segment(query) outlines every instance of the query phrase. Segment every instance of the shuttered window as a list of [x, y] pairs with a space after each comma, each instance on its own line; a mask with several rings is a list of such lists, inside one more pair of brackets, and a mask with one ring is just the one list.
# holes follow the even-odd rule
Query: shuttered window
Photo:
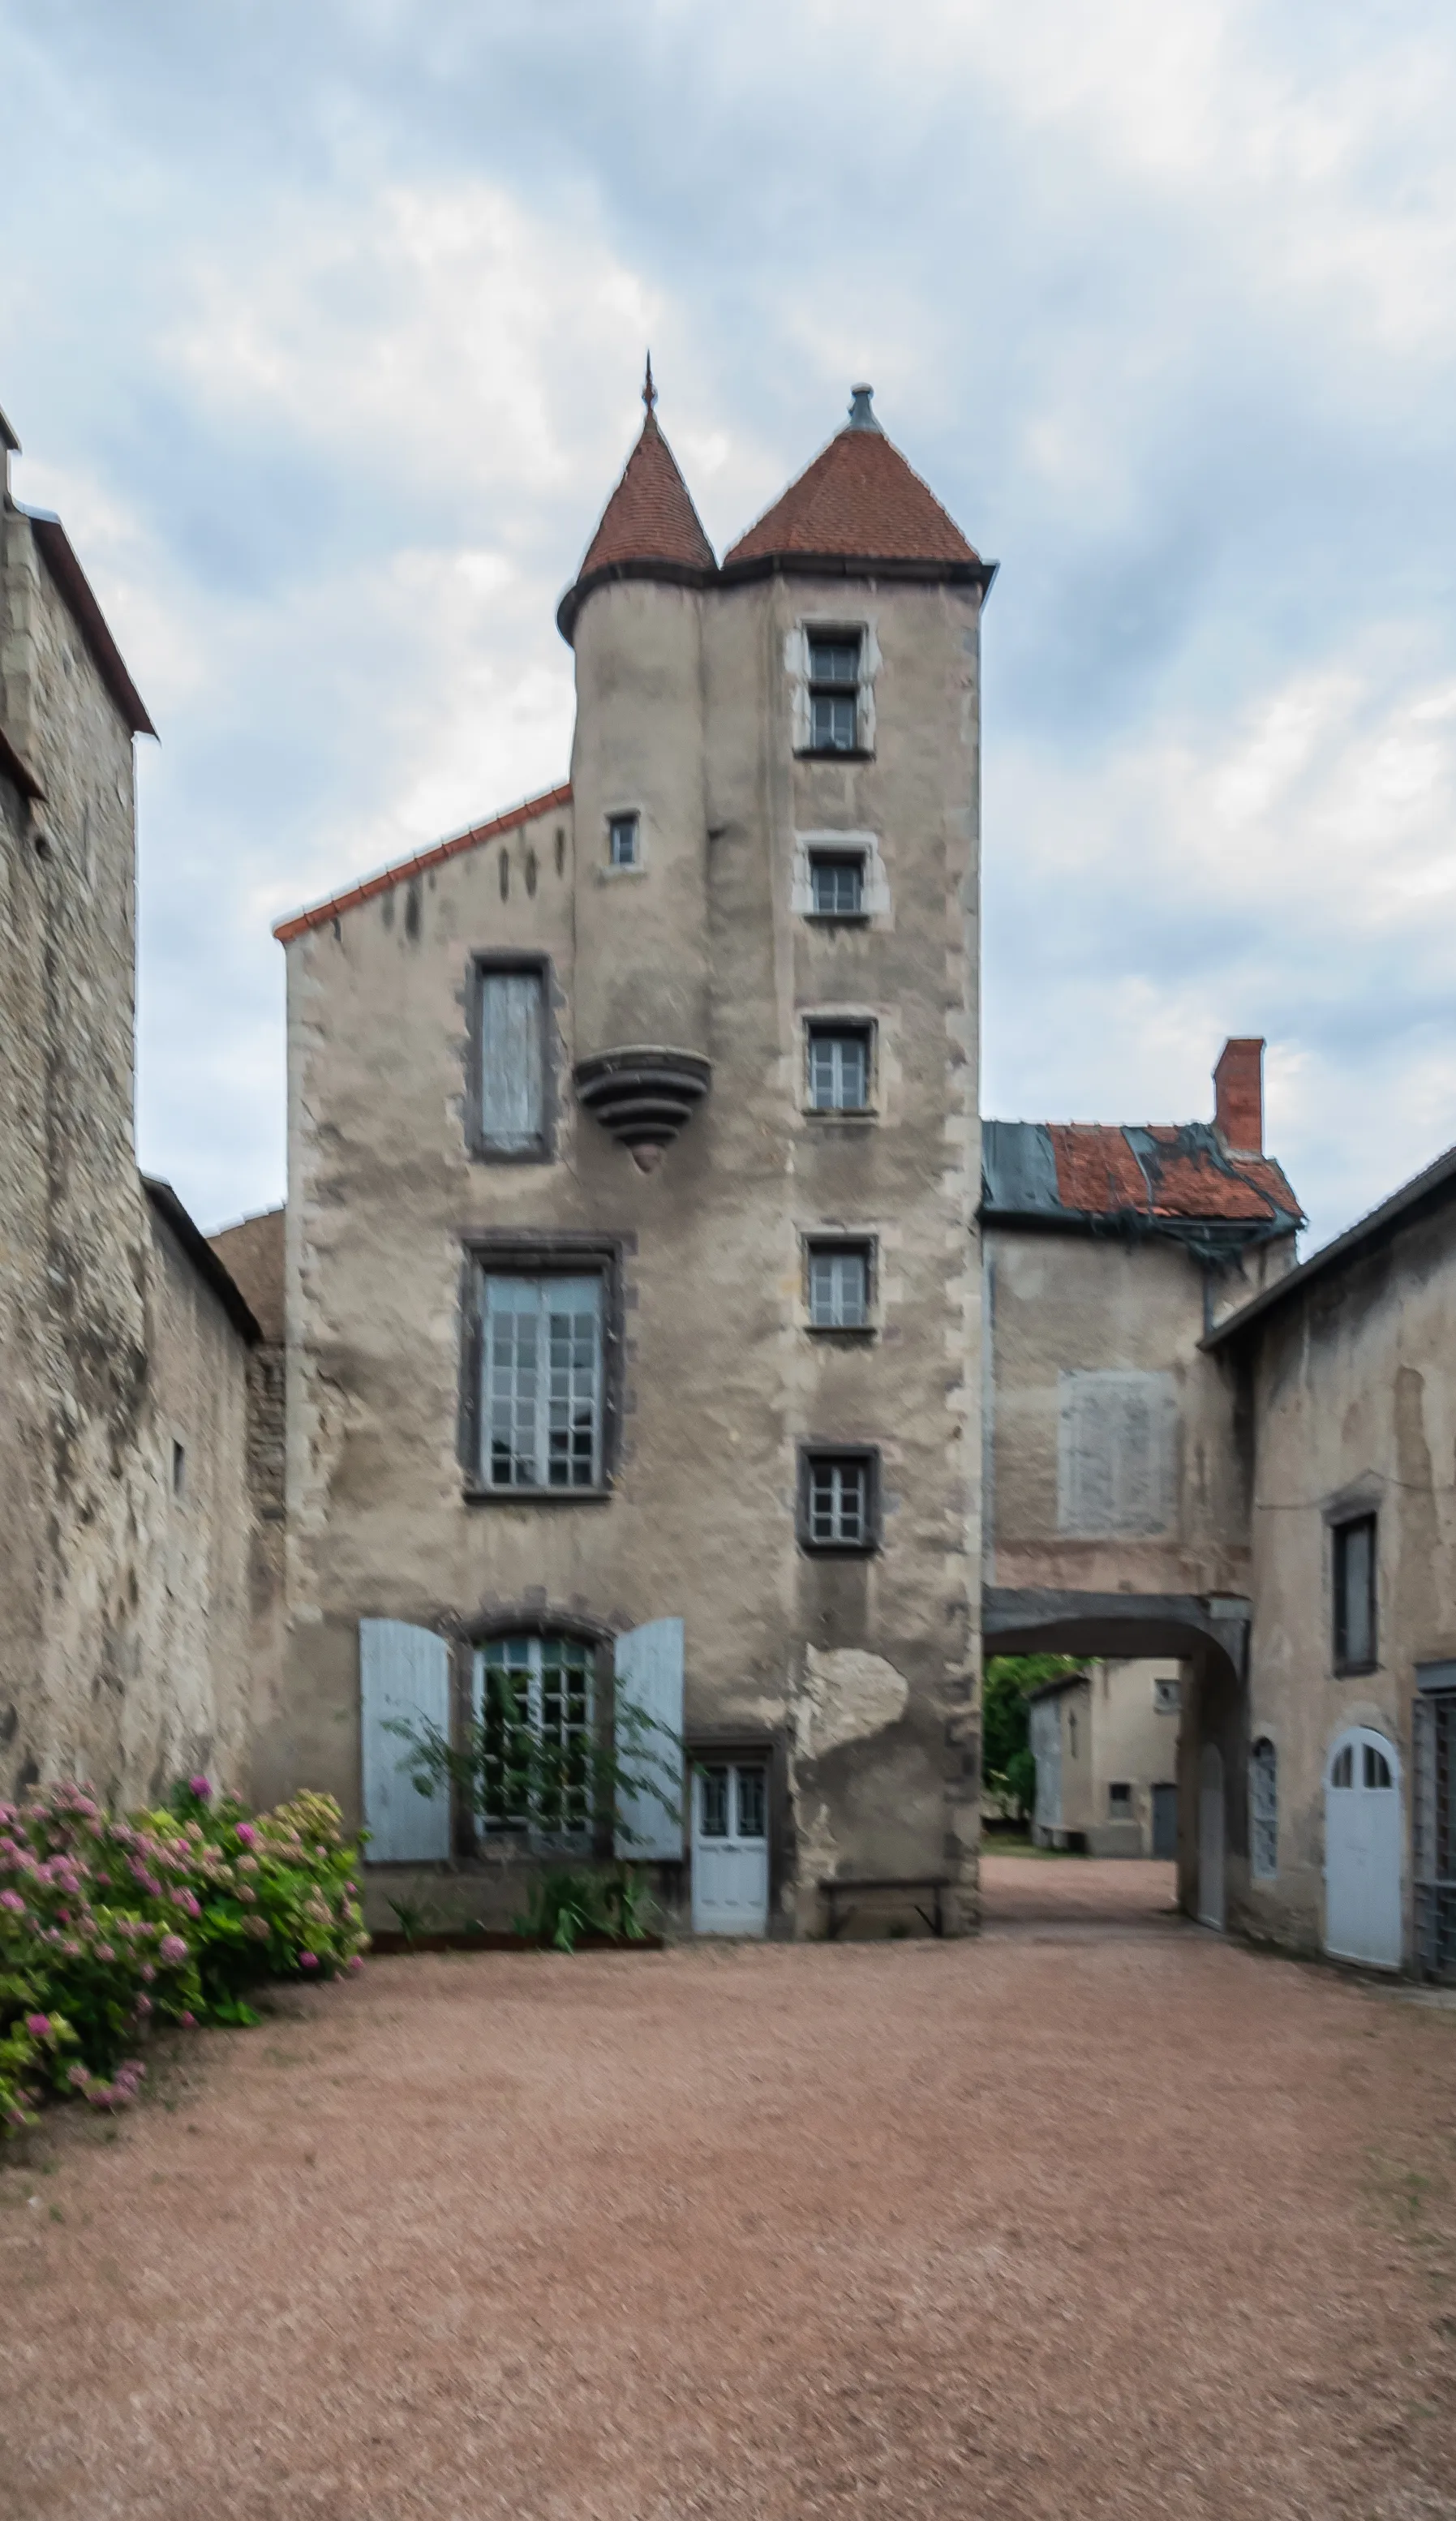
[[1086, 1536], [1154, 1535], [1168, 1530], [1175, 1520], [1177, 1413], [1173, 1379], [1166, 1374], [1129, 1370], [1064, 1372], [1059, 1378], [1059, 1529], [1065, 1534]]
[[592, 1728], [594, 1712], [593, 1649], [580, 1639], [550, 1633], [499, 1637], [478, 1650], [475, 1673], [475, 1711], [478, 1727], [482, 1818], [488, 1833], [522, 1832], [544, 1846], [582, 1846], [590, 1842], [593, 1820]]
[[524, 1277], [487, 1272], [481, 1273], [481, 1481], [486, 1488], [505, 1490], [587, 1490], [603, 1483], [603, 1281], [600, 1275]]
[[480, 971], [478, 978], [479, 1138], [482, 1151], [499, 1156], [528, 1157], [547, 1153], [545, 1047], [545, 973], [539, 968]]

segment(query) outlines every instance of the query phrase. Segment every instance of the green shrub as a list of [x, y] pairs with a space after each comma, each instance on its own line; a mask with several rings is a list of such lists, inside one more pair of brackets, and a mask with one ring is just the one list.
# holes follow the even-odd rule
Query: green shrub
[[246, 1992], [267, 1978], [331, 1976], [357, 1963], [366, 1939], [352, 1888], [353, 1854], [343, 1837], [339, 1810], [328, 1798], [304, 1794], [273, 1813], [251, 1819], [241, 1805], [216, 1801], [201, 1777], [176, 1790], [166, 1810], [122, 1818], [110, 1814], [84, 1787], [65, 1782], [44, 1790], [23, 1806], [0, 1806], [0, 2129], [26, 2124], [43, 2094], [80, 2095], [99, 2107], [115, 2108], [132, 2097], [145, 2070], [134, 2048], [151, 2022], [255, 2021]]
[[644, 1874], [636, 1868], [623, 1864], [605, 1874], [582, 1867], [550, 1867], [528, 1885], [526, 1909], [515, 1920], [518, 1931], [527, 1939], [569, 1953], [584, 1933], [600, 1933], [618, 1941], [644, 1941], [653, 1904]]

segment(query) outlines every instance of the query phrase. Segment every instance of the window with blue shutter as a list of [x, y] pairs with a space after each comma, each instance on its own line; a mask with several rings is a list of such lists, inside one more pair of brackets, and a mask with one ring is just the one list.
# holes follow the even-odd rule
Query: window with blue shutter
[[499, 1158], [539, 1159], [548, 1155], [546, 1031], [547, 997], [545, 968], [536, 966], [514, 968], [478, 968], [477, 1028], [478, 1140], [481, 1153]]

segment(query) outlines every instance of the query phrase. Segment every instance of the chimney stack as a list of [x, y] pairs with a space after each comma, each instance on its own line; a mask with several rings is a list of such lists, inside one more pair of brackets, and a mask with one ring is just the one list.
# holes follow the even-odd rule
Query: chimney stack
[[1265, 1045], [1262, 1037], [1228, 1038], [1213, 1073], [1215, 1091], [1215, 1127], [1227, 1151], [1232, 1155], [1262, 1156], [1263, 1150], [1262, 1058]]

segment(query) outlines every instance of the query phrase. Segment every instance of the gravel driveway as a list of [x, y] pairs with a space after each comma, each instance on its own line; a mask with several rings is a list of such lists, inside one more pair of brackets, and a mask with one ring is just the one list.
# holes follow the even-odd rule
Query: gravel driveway
[[1245, 1950], [1168, 1919], [1162, 1867], [990, 1863], [992, 1930], [977, 1944], [694, 1948], [649, 1956], [448, 1956], [378, 1960], [355, 1982], [295, 1997], [260, 2031], [197, 2037], [116, 2135], [70, 2116], [0, 2175], [0, 2511], [31, 2521], [657, 2521], [963, 2516], [1353, 2516], [1424, 2521], [1456, 2514], [1456, 2015]]

